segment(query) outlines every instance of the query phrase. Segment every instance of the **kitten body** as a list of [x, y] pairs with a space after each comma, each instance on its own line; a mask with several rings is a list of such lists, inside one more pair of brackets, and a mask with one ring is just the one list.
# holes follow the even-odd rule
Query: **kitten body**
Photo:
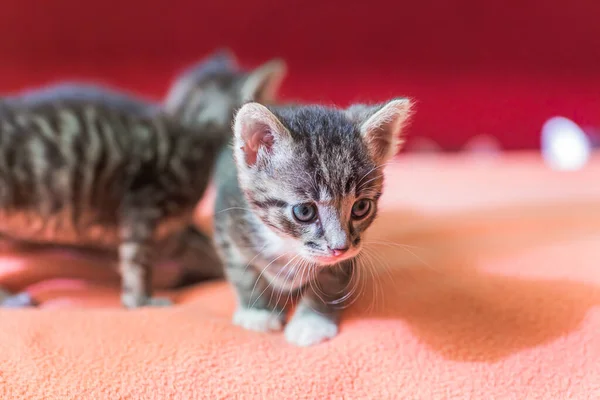
[[219, 123], [226, 117], [232, 118], [233, 109], [241, 103], [240, 89], [251, 98], [262, 98], [265, 89], [280, 83], [281, 65], [242, 72], [229, 52], [219, 52], [182, 75], [174, 86], [180, 92], [211, 94], [207, 89], [224, 80], [235, 86], [209, 113], [192, 102], [193, 96], [174, 104], [171, 93], [165, 106], [97, 85], [71, 83], [55, 85], [5, 98], [0, 102], [0, 150], [6, 157], [0, 165], [4, 190], [0, 192], [0, 233], [17, 240], [47, 245], [107, 250], [107, 256], [120, 260], [124, 288], [123, 301], [128, 308], [151, 303], [149, 283], [152, 265], [163, 261], [175, 261], [184, 267], [183, 283], [222, 277], [223, 272], [207, 235], [190, 223], [193, 210], [207, 186], [216, 154], [229, 139], [230, 128]]
[[191, 220], [194, 209], [206, 189], [215, 155], [225, 137], [218, 131], [200, 133], [166, 117], [157, 107], [147, 107], [130, 98], [124, 107], [122, 99], [113, 103], [111, 97], [81, 97], [60, 87], [57, 92], [45, 88], [38, 97], [35, 92], [0, 100], [0, 233], [21, 241], [93, 248], [119, 251], [120, 269], [123, 281], [123, 302], [128, 308], [154, 303], [150, 295], [151, 268], [158, 249], [182, 232]]
[[362, 247], [362, 238], [376, 216], [378, 200], [383, 188], [383, 164], [398, 150], [402, 128], [409, 115], [410, 103], [407, 99], [399, 99], [375, 106], [356, 105], [345, 110], [316, 106], [284, 107], [267, 107], [254, 103], [245, 104], [235, 117], [233, 147], [222, 150], [215, 172], [217, 195], [215, 210], [215, 239], [226, 268], [226, 274], [237, 292], [238, 306], [233, 318], [234, 323], [248, 329], [260, 331], [281, 330], [284, 325], [286, 309], [292, 297], [301, 297], [296, 310], [285, 328], [285, 336], [289, 342], [303, 346], [315, 344], [335, 336], [338, 330], [339, 312], [351, 295], [350, 280]]

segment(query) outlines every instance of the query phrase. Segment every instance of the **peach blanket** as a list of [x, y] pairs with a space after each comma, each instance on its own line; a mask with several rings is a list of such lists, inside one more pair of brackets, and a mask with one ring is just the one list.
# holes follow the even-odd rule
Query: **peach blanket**
[[[0, 310], [0, 399], [330, 399], [600, 399], [600, 156], [579, 173], [559, 173], [547, 169], [536, 154], [519, 153], [495, 158], [404, 156], [390, 167], [380, 218], [371, 232], [372, 265], [364, 270], [362, 296], [345, 314], [339, 337], [313, 348], [295, 348], [285, 342], [282, 334], [260, 334], [241, 330], [229, 323], [235, 302], [230, 288], [221, 281], [170, 293], [178, 304], [172, 308], [129, 311], [119, 309], [117, 273], [95, 261], [67, 254], [5, 249], [0, 258], [0, 284], [19, 289], [25, 288], [42, 303], [41, 309]], [[161, 271], [163, 287], [169, 283], [169, 271]], [[207, 215], [208, 205], [199, 214]]]

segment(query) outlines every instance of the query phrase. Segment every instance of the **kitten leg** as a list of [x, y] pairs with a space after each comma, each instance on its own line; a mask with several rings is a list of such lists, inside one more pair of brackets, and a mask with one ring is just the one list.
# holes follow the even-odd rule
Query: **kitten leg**
[[309, 286], [300, 301], [291, 319], [285, 329], [285, 337], [288, 342], [300, 346], [311, 346], [332, 338], [338, 334], [338, 325], [343, 301], [346, 300], [350, 280], [351, 265], [341, 267], [341, 271], [330, 268], [323, 270], [317, 277], [318, 281]]
[[277, 331], [282, 330], [285, 317], [283, 310], [276, 304], [272, 300], [274, 297], [268, 283], [253, 266], [246, 263], [236, 262], [229, 262], [226, 269], [226, 273], [229, 280], [234, 286], [238, 299], [238, 306], [233, 317], [233, 323], [246, 329], [260, 332]]
[[165, 298], [155, 298], [151, 297], [152, 285], [152, 272], [154, 256], [154, 248], [155, 244], [152, 238], [154, 233], [153, 224], [139, 222], [127, 224], [123, 227], [122, 241], [119, 247], [119, 266], [122, 282], [122, 291], [121, 300], [123, 305], [127, 308], [135, 308], [143, 306], [166, 306], [171, 304], [170, 300]]
[[224, 268], [210, 237], [194, 225], [190, 225], [180, 233], [168, 239], [167, 243], [161, 248], [161, 261], [167, 261], [176, 263], [183, 270], [177, 286], [178, 288], [188, 286], [205, 281], [224, 278]]

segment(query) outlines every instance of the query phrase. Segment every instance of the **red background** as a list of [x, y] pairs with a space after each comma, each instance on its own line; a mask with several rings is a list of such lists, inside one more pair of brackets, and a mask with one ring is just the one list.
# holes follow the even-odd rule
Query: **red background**
[[302, 0], [216, 1], [208, 3], [192, 0], [152, 1], [132, 0], [88, 2], [80, 0], [2, 0], [0, 17], [0, 90], [9, 91], [58, 79], [73, 78], [99, 79], [156, 97], [162, 96], [172, 76], [182, 67], [220, 46], [230, 46], [245, 64], [253, 64], [274, 56], [284, 57], [290, 65], [290, 75], [283, 88], [284, 97], [345, 105], [354, 100], [376, 101], [399, 95], [411, 95], [419, 101], [411, 135], [431, 137], [448, 149], [460, 148], [468, 138], [478, 134], [493, 134], [508, 149], [537, 147], [540, 127], [546, 118], [558, 114], [570, 117], [580, 124], [600, 127], [600, 3], [596, 0], [521, 0], [499, 1], [464, 0], [365, 1], [355, 2]]

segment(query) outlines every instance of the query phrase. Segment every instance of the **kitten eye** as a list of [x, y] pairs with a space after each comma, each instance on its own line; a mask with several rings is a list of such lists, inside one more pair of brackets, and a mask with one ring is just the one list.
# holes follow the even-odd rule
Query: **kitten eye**
[[292, 211], [295, 219], [303, 223], [307, 223], [312, 221], [316, 218], [317, 214], [316, 208], [314, 204], [300, 204], [293, 207]]
[[360, 219], [364, 217], [368, 214], [371, 209], [371, 205], [372, 201], [368, 199], [363, 199], [356, 201], [352, 207], [352, 216], [356, 219]]

